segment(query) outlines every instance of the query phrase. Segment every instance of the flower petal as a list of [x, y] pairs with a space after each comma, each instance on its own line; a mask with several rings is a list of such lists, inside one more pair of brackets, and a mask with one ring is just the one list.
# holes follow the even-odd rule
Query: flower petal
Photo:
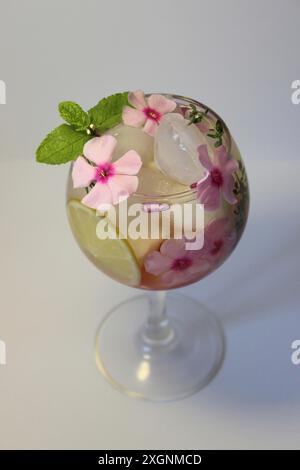
[[204, 190], [211, 186], [211, 178], [209, 173], [207, 173], [206, 176], [197, 182], [198, 198]]
[[191, 275], [200, 274], [206, 274], [209, 270], [211, 266], [211, 264], [208, 260], [199, 258], [199, 259], [192, 264], [186, 271]]
[[[236, 240], [236, 231], [232, 228], [230, 219], [227, 217], [223, 217], [218, 219], [217, 219], [210, 222], [205, 229], [204, 243], [204, 247], [202, 250], [202, 255], [205, 259], [207, 257], [215, 262], [226, 255], [232, 248]], [[218, 244], [221, 240], [222, 244], [219, 250], [216, 250], [216, 243]]]
[[142, 90], [137, 90], [128, 94], [128, 102], [137, 109], [140, 110], [148, 106], [147, 105], [145, 98], [144, 93]]
[[112, 197], [110, 189], [109, 189], [107, 184], [97, 183], [96, 184], [89, 192], [81, 201], [82, 203], [88, 207], [95, 209], [101, 208], [102, 203], [103, 204], [112, 204]]
[[210, 241], [212, 241], [218, 239], [223, 238], [224, 234], [228, 229], [230, 222], [229, 218], [227, 217], [224, 217], [217, 219], [210, 222], [205, 229], [205, 244]]
[[198, 190], [198, 199], [200, 203], [204, 205], [204, 210], [211, 211], [218, 209], [220, 202], [220, 188], [211, 184], [211, 179], [209, 174], [205, 179], [201, 180], [197, 186]]
[[168, 239], [163, 242], [160, 248], [160, 250], [161, 254], [168, 257], [169, 258], [174, 259], [182, 257], [186, 255], [185, 243], [185, 239]]
[[98, 165], [102, 163], [108, 162], [112, 157], [113, 152], [116, 146], [117, 142], [116, 138], [110, 135], [104, 135], [102, 136], [93, 138], [87, 142], [84, 146], [83, 150], [84, 156]]
[[152, 94], [149, 98], [148, 100], [148, 104], [150, 108], [152, 108], [157, 111], [161, 114], [163, 114], [174, 111], [177, 105], [175, 101], [168, 99], [161, 95], [157, 94]]
[[158, 125], [156, 121], [151, 119], [147, 119], [143, 129], [144, 131], [145, 132], [151, 136], [154, 137], [155, 134], [157, 129]]
[[211, 124], [207, 121], [206, 122], [203, 118], [200, 122], [195, 124], [202, 133], [208, 133], [209, 129], [211, 128]]
[[229, 174], [225, 176], [224, 181], [222, 188], [224, 197], [226, 201], [230, 204], [234, 204], [237, 202], [237, 198], [235, 196], [233, 192], [234, 186], [234, 180], [233, 176]]
[[120, 158], [112, 164], [115, 169], [115, 173], [117, 174], [130, 175], [134, 175], [138, 173], [142, 165], [142, 161], [141, 158], [138, 153], [134, 150], [129, 150]]
[[89, 186], [90, 183], [94, 180], [95, 172], [95, 168], [86, 161], [86, 159], [81, 156], [79, 156], [74, 163], [72, 171], [72, 175], [73, 183], [74, 188], [80, 188]]
[[128, 106], [124, 106], [122, 114], [122, 117], [124, 124], [134, 127], [140, 127], [144, 124], [146, 120], [146, 116], [143, 111], [132, 108]]
[[227, 163], [229, 158], [228, 155], [228, 154], [224, 145], [222, 145], [215, 150], [215, 154], [218, 162], [218, 166], [220, 166], [222, 170], [226, 164]]
[[157, 251], [152, 251], [154, 252], [149, 253], [146, 258], [144, 262], [144, 267], [147, 272], [157, 276], [162, 274], [170, 270], [171, 269], [172, 261], [171, 259], [163, 255]]
[[177, 271], [171, 270], [168, 271], [162, 274], [161, 279], [162, 283], [167, 285], [171, 287], [172, 286], [177, 286], [181, 283], [184, 283], [185, 281], [185, 274], [186, 273]]
[[203, 145], [199, 145], [197, 148], [198, 153], [198, 157], [200, 162], [206, 169], [210, 171], [213, 167], [213, 165], [210, 158], [208, 152], [207, 147], [204, 143]]
[[123, 200], [128, 198], [128, 196], [135, 192], [138, 186], [138, 176], [122, 175], [114, 175], [106, 182], [111, 192], [112, 198], [112, 203], [117, 204]]
[[225, 165], [225, 171], [228, 173], [233, 173], [238, 170], [239, 166], [237, 161], [233, 159], [230, 159]]
[[183, 271], [177, 271], [171, 270], [161, 275], [161, 282], [170, 287], [178, 287], [183, 285], [194, 281], [198, 278], [196, 274], [191, 272], [187, 269]]

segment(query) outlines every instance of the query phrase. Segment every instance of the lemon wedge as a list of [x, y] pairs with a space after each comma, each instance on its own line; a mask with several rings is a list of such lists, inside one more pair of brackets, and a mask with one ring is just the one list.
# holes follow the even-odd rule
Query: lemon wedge
[[[101, 218], [96, 211], [85, 206], [79, 200], [70, 200], [67, 205], [67, 212], [72, 231], [77, 241], [84, 252], [99, 269], [112, 278], [122, 283], [132, 286], [140, 286], [141, 275], [138, 263], [132, 250], [126, 239], [113, 238], [99, 239], [96, 234], [97, 230], [97, 225]], [[116, 232], [116, 228], [112, 226], [111, 221], [107, 220], [107, 224], [110, 233]]]

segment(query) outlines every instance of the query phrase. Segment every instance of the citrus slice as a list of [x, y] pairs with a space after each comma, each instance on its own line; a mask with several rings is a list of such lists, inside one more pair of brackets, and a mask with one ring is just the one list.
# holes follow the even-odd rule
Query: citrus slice
[[[71, 227], [76, 239], [83, 250], [99, 268], [109, 276], [121, 282], [131, 286], [137, 286], [140, 284], [141, 276], [138, 264], [132, 250], [126, 240], [117, 238], [98, 239], [96, 232], [98, 223], [101, 218], [96, 211], [85, 206], [79, 200], [70, 200], [67, 205], [68, 216]], [[108, 219], [107, 224], [111, 234], [117, 230]]]
[[128, 242], [132, 249], [140, 265], [142, 265], [147, 254], [153, 251], [155, 251], [159, 250], [159, 248], [163, 240], [161, 239], [132, 239], [128, 236]]

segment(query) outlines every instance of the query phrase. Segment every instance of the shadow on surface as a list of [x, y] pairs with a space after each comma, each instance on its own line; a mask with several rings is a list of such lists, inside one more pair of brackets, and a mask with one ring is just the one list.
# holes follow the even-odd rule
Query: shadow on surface
[[[208, 295], [206, 302], [210, 309], [210, 301], [215, 304], [213, 309], [222, 321], [227, 338], [227, 355], [222, 369], [205, 392], [199, 391], [199, 400], [204, 392], [208, 401], [221, 404], [230, 401], [236, 406], [273, 408], [278, 407], [291, 407], [296, 404], [300, 405], [300, 366], [293, 365], [291, 361], [291, 342], [300, 337], [300, 317], [299, 313], [300, 287], [300, 270], [299, 229], [293, 236], [272, 253], [266, 245], [265, 256], [258, 255], [250, 267], [240, 266], [236, 273], [226, 279], [220, 287], [215, 289], [212, 295]], [[235, 294], [229, 297], [228, 292]]]

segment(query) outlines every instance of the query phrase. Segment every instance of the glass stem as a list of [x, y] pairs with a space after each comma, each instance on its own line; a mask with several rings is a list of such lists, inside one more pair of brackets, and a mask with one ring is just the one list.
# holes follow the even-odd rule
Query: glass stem
[[171, 326], [168, 318], [166, 312], [166, 291], [153, 291], [148, 293], [149, 299], [149, 308], [150, 312], [144, 329], [143, 336], [144, 340], [148, 343], [153, 344], [165, 344], [169, 342], [174, 336], [174, 332]]

